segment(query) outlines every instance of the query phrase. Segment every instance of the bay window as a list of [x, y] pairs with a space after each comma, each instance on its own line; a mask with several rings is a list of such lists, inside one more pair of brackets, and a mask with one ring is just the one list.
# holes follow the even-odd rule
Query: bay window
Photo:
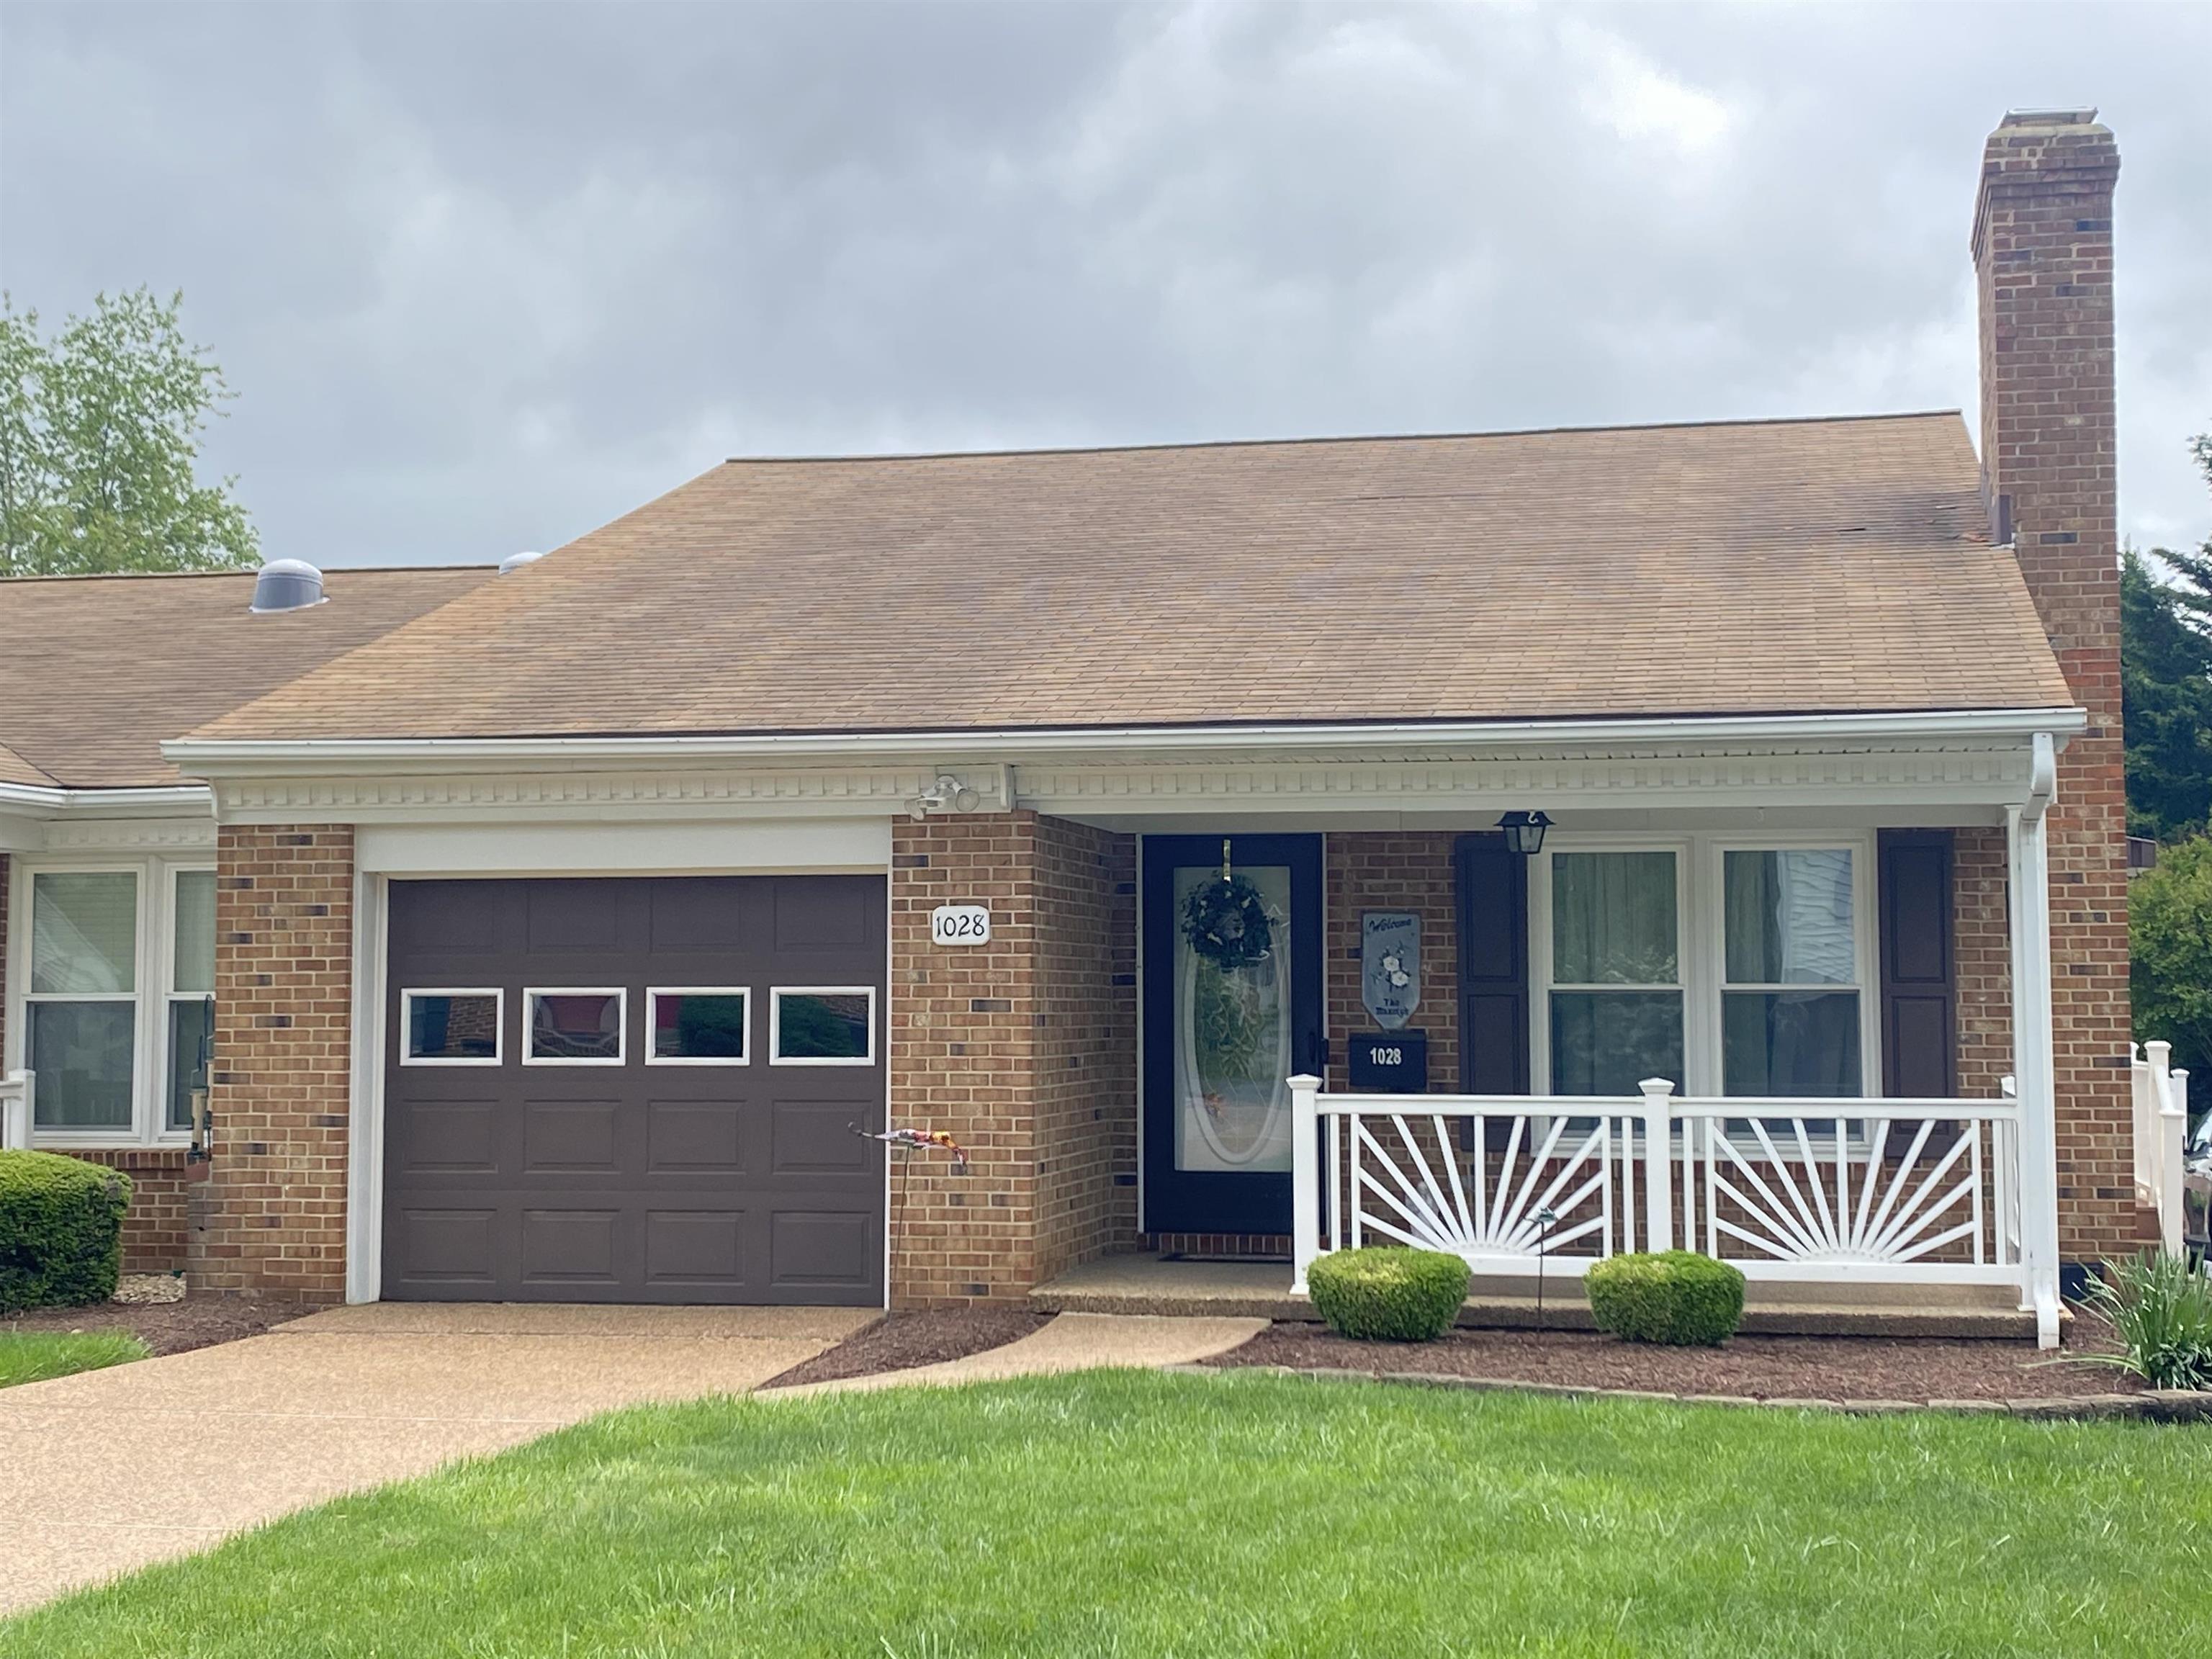
[[215, 873], [167, 858], [69, 865], [40, 863], [19, 855], [14, 861], [10, 914], [21, 919], [9, 944], [5, 1064], [36, 1073], [34, 1140], [61, 1145], [129, 1146], [183, 1139], [190, 1127], [190, 1092], [205, 1085], [213, 1032]]
[[1741, 838], [1698, 835], [1644, 842], [1555, 835], [1531, 867], [1532, 1044], [1538, 1093], [1632, 1097], [1643, 1079], [1667, 1079], [1681, 1096], [1850, 1097], [1862, 1095], [1874, 1065], [1870, 836]]

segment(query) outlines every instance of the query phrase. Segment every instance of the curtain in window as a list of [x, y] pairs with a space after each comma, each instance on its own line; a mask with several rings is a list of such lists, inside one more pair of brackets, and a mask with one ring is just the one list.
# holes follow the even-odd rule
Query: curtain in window
[[37, 1075], [36, 1117], [38, 1127], [52, 1128], [128, 1128], [132, 1122], [136, 1038], [137, 878], [129, 872], [40, 872], [32, 878], [30, 998], [26, 1006], [27, 1065]]
[[1734, 987], [1855, 987], [1856, 978], [1851, 854], [1844, 848], [1728, 852], [1724, 856], [1725, 989], [1723, 999], [1723, 1092], [1736, 1096], [1850, 1097], [1862, 1093], [1859, 992], [1856, 989], [1751, 990]]
[[1684, 1078], [1682, 993], [1679, 989], [1680, 950], [1674, 854], [1666, 852], [1554, 854], [1552, 860], [1553, 936], [1552, 979], [1554, 985], [1620, 988], [1551, 992], [1551, 1087], [1562, 1095], [1634, 1095], [1644, 1079], [1663, 1078], [1682, 1087]]

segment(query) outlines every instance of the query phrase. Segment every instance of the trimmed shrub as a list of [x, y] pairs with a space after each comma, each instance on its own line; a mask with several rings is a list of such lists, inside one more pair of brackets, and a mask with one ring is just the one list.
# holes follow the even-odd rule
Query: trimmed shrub
[[1584, 1281], [1593, 1316], [1598, 1328], [1630, 1340], [1680, 1346], [1716, 1346], [1735, 1332], [1743, 1310], [1745, 1279], [1733, 1266], [1689, 1251], [1623, 1254], [1598, 1262], [1589, 1270]]
[[42, 1152], [0, 1151], [0, 1313], [44, 1306], [68, 1306], [104, 1302], [114, 1293], [119, 1269], [121, 1224], [132, 1189], [127, 1175], [78, 1159]]
[[1401, 1248], [1364, 1248], [1332, 1253], [1314, 1262], [1308, 1273], [1308, 1288], [1314, 1304], [1333, 1331], [1349, 1339], [1412, 1342], [1432, 1340], [1449, 1328], [1466, 1297], [1472, 1274], [1465, 1261], [1454, 1255]]

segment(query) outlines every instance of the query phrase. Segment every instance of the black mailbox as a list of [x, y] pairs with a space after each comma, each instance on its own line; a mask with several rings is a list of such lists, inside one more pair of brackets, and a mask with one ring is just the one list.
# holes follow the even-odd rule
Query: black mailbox
[[1405, 1030], [1395, 1032], [1352, 1035], [1349, 1045], [1349, 1080], [1354, 1092], [1425, 1092], [1427, 1086], [1427, 1042], [1425, 1032]]

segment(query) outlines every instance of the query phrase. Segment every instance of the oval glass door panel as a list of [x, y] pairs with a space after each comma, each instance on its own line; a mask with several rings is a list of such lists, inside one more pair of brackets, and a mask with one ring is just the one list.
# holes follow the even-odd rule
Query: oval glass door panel
[[1251, 882], [1267, 907], [1271, 936], [1266, 956], [1225, 968], [1194, 950], [1179, 923], [1194, 891], [1221, 878], [1218, 870], [1178, 868], [1174, 880], [1175, 951], [1175, 1160], [1177, 1170], [1194, 1171], [1286, 1171], [1291, 1165], [1291, 1141], [1287, 1079], [1293, 1069], [1291, 878], [1287, 866], [1237, 866], [1235, 874]]

